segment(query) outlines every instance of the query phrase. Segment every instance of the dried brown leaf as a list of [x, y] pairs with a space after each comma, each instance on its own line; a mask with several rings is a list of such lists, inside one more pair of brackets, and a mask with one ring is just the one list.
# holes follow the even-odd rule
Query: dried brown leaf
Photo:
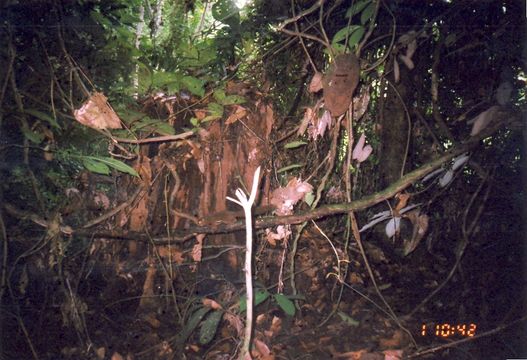
[[311, 80], [310, 85], [309, 83], [308, 91], [311, 93], [315, 93], [319, 91], [323, 88], [323, 84], [322, 82], [323, 78], [323, 74], [319, 72], [316, 72]]
[[194, 115], [197, 119], [201, 121], [202, 120], [208, 115], [208, 111], [205, 109], [195, 109], [194, 111]]
[[258, 357], [262, 357], [269, 360], [275, 358], [273, 357], [269, 357], [271, 354], [269, 347], [262, 341], [258, 339], [254, 339], [254, 343], [255, 349], [253, 349], [252, 353], [254, 353], [256, 349], [257, 353], [252, 356]]
[[226, 119], [225, 124], [228, 125], [234, 123], [247, 115], [247, 110], [243, 107], [239, 105], [235, 105], [235, 111]]
[[270, 331], [275, 334], [281, 333], [280, 332], [282, 328], [282, 321], [279, 317], [275, 316], [273, 316], [273, 318], [271, 322], [271, 326], [269, 330]]
[[197, 262], [201, 261], [202, 255], [202, 251], [203, 241], [206, 235], [204, 234], [197, 234], [196, 237], [197, 242], [196, 243], [193, 247], [192, 252], [192, 259]]
[[426, 233], [429, 225], [429, 217], [425, 214], [420, 214], [419, 210], [415, 209], [408, 212], [403, 216], [410, 220], [413, 226], [412, 237], [404, 240], [403, 248], [403, 252], [405, 256], [409, 254], [414, 251], [421, 241]]
[[394, 77], [395, 83], [398, 83], [400, 80], [400, 70], [399, 65], [397, 61], [398, 60], [394, 58]]
[[297, 133], [298, 136], [302, 136], [305, 132], [314, 117], [315, 111], [311, 108], [306, 108], [304, 112], [304, 115], [301, 122], [298, 130]]
[[95, 92], [91, 96], [83, 105], [81, 108], [74, 111], [74, 118], [80, 123], [86, 126], [97, 129], [117, 129], [121, 128], [121, 123], [119, 118], [111, 106], [107, 103], [107, 99], [102, 93]]
[[203, 298], [202, 302], [204, 306], [210, 308], [214, 310], [217, 310], [222, 309], [222, 306], [217, 302], [211, 299], [207, 298]]
[[370, 88], [368, 87], [362, 87], [361, 91], [359, 96], [354, 98], [353, 101], [353, 118], [355, 121], [360, 119], [366, 112], [369, 104], [370, 98]]
[[226, 312], [223, 317], [226, 322], [236, 330], [237, 334], [241, 336], [243, 334], [244, 328], [243, 323], [240, 317], [231, 312]]
[[343, 54], [335, 57], [326, 74], [323, 79], [324, 99], [326, 109], [330, 111], [331, 115], [335, 117], [339, 116], [345, 113], [348, 109], [352, 99], [353, 93], [359, 82], [360, 68], [359, 59], [353, 54]]
[[403, 359], [403, 354], [404, 354], [403, 350], [387, 350], [383, 351], [384, 356], [385, 354], [384, 360], [399, 360]]
[[398, 201], [395, 207], [394, 211], [396, 211], [398, 212], [406, 206], [410, 197], [410, 194], [406, 193], [397, 193], [395, 197]]
[[471, 131], [470, 136], [474, 136], [476, 135], [489, 125], [493, 118], [496, 114], [500, 107], [496, 106], [492, 106], [492, 107], [481, 113], [469, 122], [473, 122], [473, 126]]

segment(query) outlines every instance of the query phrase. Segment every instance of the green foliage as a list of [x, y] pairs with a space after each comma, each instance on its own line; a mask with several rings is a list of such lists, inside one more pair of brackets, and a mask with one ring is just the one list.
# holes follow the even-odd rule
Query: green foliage
[[[301, 300], [305, 300], [304, 296], [289, 296], [282, 294], [277, 293], [272, 295], [265, 289], [257, 289], [254, 294], [254, 305], [255, 307], [259, 305], [271, 297], [276, 303], [286, 314], [290, 316], [294, 316], [296, 312], [295, 306], [292, 300], [294, 299]], [[247, 307], [247, 300], [245, 295], [240, 300], [239, 307], [241, 312], [246, 311]]]
[[220, 310], [216, 310], [211, 312], [205, 319], [202, 323], [201, 327], [200, 332], [199, 340], [201, 344], [206, 345], [212, 341], [216, 333], [222, 318], [224, 312]]
[[218, 119], [222, 117], [224, 112], [224, 107], [218, 103], [210, 102], [207, 107], [209, 114], [209, 115], [204, 118], [201, 122], [205, 122], [212, 121]]
[[212, 15], [214, 19], [228, 25], [234, 29], [239, 29], [240, 21], [240, 17], [238, 9], [232, 0], [217, 0], [212, 7]]
[[[265, 289], [257, 289], [254, 293], [254, 304], [255, 308], [257, 306], [269, 298], [271, 294]], [[246, 311], [247, 307], [247, 300], [246, 296], [244, 296], [240, 298], [240, 300], [239, 307], [241, 312], [242, 312]]]
[[205, 81], [195, 77], [191, 76], [184, 76], [181, 78], [181, 82], [183, 86], [184, 87], [193, 94], [202, 97], [205, 95]]
[[[337, 53], [343, 53], [353, 51], [360, 41], [364, 35], [365, 31], [365, 27], [361, 25], [351, 25], [343, 28], [338, 31], [333, 37], [331, 45]], [[347, 42], [347, 50], [346, 47], [346, 40]]]
[[246, 101], [244, 97], [243, 96], [235, 95], [231, 95], [227, 96], [224, 90], [220, 88], [220, 89], [215, 90], [213, 94], [214, 99], [220, 104], [225, 106], [244, 103]]
[[313, 191], [309, 191], [311, 192], [306, 193], [303, 200], [307, 205], [311, 207], [315, 199], [315, 196]]
[[107, 157], [85, 156], [78, 156], [82, 161], [87, 170], [97, 173], [105, 175], [110, 175], [110, 167], [118, 171], [132, 175], [138, 177], [139, 175], [134, 169], [121, 161], [113, 158]]
[[182, 330], [177, 337], [176, 343], [180, 346], [185, 343], [188, 338], [201, 322], [206, 315], [211, 311], [211, 308], [202, 306], [195, 311], [187, 322]]
[[360, 321], [354, 319], [345, 313], [341, 311], [338, 311], [337, 314], [341, 319], [344, 323], [345, 322], [347, 325], [355, 327], [359, 325], [360, 325]]
[[38, 145], [39, 144], [44, 140], [45, 136], [45, 135], [37, 131], [31, 130], [24, 127], [21, 130], [25, 138], [26, 138], [33, 143]]
[[113, 158], [102, 156], [85, 155], [79, 154], [77, 150], [73, 149], [68, 150], [59, 150], [56, 154], [58, 160], [67, 164], [76, 165], [74, 164], [79, 164], [89, 171], [95, 173], [105, 175], [109, 175], [112, 169], [134, 176], [140, 176], [133, 168], [121, 161]]
[[144, 117], [144, 118], [136, 122], [132, 125], [130, 129], [134, 132], [139, 131], [145, 131], [151, 133], [157, 133], [161, 135], [174, 135], [175, 131], [173, 127], [169, 124], [163, 121], [152, 119], [148, 117]]
[[297, 148], [303, 146], [307, 144], [307, 142], [303, 141], [295, 141], [288, 143], [284, 145], [284, 149], [292, 149]]
[[361, 18], [360, 18], [362, 26], [363, 25], [365, 25], [372, 17], [374, 13], [375, 9], [375, 5], [374, 3], [370, 3], [361, 13]]
[[45, 122], [50, 124], [53, 127], [57, 129], [61, 129], [60, 125], [58, 123], [56, 118], [51, 116], [48, 114], [35, 109], [25, 109], [24, 111], [25, 113], [33, 116]]
[[277, 173], [280, 173], [288, 171], [299, 168], [303, 167], [306, 164], [294, 164], [287, 166], [279, 169], [278, 168]]
[[274, 299], [276, 302], [285, 313], [290, 316], [294, 316], [296, 311], [295, 305], [294, 304], [289, 298], [282, 294], [273, 294]]
[[345, 18], [349, 18], [349, 17], [361, 12], [365, 7], [372, 4], [371, 0], [360, 0], [362, 1], [358, 1], [354, 2], [352, 6], [346, 11]]

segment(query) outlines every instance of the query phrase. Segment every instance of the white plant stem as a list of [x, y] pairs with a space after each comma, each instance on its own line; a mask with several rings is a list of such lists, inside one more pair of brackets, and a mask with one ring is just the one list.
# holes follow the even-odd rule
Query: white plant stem
[[246, 231], [246, 245], [245, 268], [244, 267], [247, 298], [246, 314], [247, 314], [244, 340], [239, 358], [241, 360], [252, 359], [250, 351], [251, 338], [253, 322], [254, 292], [253, 293], [252, 274], [252, 216], [251, 209], [256, 197], [258, 186], [260, 170], [259, 166], [255, 172], [252, 185], [251, 193], [248, 199], [241, 189], [237, 189], [235, 193], [238, 200], [228, 197], [227, 200], [231, 201], [243, 207], [245, 217]]

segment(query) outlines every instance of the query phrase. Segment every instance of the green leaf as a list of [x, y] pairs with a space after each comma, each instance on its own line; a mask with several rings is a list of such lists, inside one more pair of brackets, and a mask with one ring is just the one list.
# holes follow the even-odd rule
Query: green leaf
[[173, 83], [178, 83], [181, 81], [181, 77], [179, 74], [168, 72], [161, 71], [157, 71], [153, 73], [152, 78], [152, 86], [157, 87], [163, 87]]
[[105, 164], [101, 162], [92, 159], [88, 157], [84, 157], [82, 160], [83, 165], [88, 171], [99, 174], [108, 175], [110, 174], [110, 168]]
[[232, 95], [228, 96], [223, 100], [222, 105], [228, 105], [241, 104], [245, 102], [246, 100], [243, 96], [237, 95]]
[[[123, 162], [119, 160], [108, 157], [83, 156], [83, 161], [87, 159], [96, 162], [100, 163], [104, 165], [115, 169], [121, 172], [126, 173], [137, 177], [140, 175], [133, 168]], [[109, 174], [109, 171], [104, 174]]]
[[147, 117], [148, 116], [144, 113], [127, 108], [117, 109], [114, 108], [119, 116], [119, 117], [125, 124], [129, 126], [133, 123]]
[[213, 103], [209, 103], [207, 107], [209, 112], [209, 115], [204, 118], [201, 122], [206, 122], [218, 119], [222, 117], [223, 116], [224, 108], [223, 106], [217, 103], [211, 102]]
[[141, 121], [135, 122], [131, 128], [133, 132], [143, 130], [156, 132], [162, 135], [174, 135], [175, 131], [173, 127], [169, 124], [163, 121], [152, 119], [148, 117], [144, 117]]
[[138, 76], [139, 86], [138, 90], [141, 92], [145, 92], [152, 86], [153, 86], [154, 77], [152, 68], [148, 65], [140, 61], [137, 61], [138, 71]]
[[111, 134], [112, 132], [112, 135], [119, 138], [134, 139], [136, 138], [132, 132], [131, 132], [127, 129], [112, 129]]
[[44, 140], [45, 136], [41, 133], [27, 129], [22, 128], [22, 132], [23, 134], [27, 139], [35, 144], [39, 144]]
[[59, 129], [61, 128], [56, 119], [53, 117], [47, 114], [35, 109], [25, 109], [24, 112], [48, 123], [52, 126]]
[[214, 91], [213, 96], [216, 101], [221, 104], [225, 100], [226, 96], [225, 91], [221, 89], [217, 89], [219, 90]]
[[361, 16], [361, 24], [365, 24], [370, 20], [374, 13], [375, 9], [375, 4], [373, 3], [371, 3], [362, 11]]
[[[254, 306], [256, 306], [263, 302], [271, 295], [267, 290], [263, 289], [258, 289], [254, 294]], [[246, 311], [247, 307], [247, 300], [246, 296], [243, 296], [240, 300], [240, 310], [241, 312]]]
[[220, 104], [225, 106], [244, 103], [246, 101], [244, 97], [243, 96], [235, 95], [231, 95], [227, 96], [224, 90], [220, 89], [214, 92], [214, 99]]
[[390, 283], [385, 283], [387, 284], [382, 284], [378, 286], [379, 290], [385, 290], [389, 288], [391, 288], [392, 284]]
[[217, 0], [215, 4], [212, 7], [212, 14], [214, 19], [230, 26], [235, 29], [239, 24], [240, 20], [239, 10], [232, 0]]
[[284, 145], [284, 148], [287, 149], [292, 149], [297, 148], [299, 147], [307, 144], [307, 142], [301, 141], [294, 141], [289, 143], [288, 143]]
[[362, 26], [359, 27], [359, 28], [350, 35], [348, 42], [348, 46], [350, 49], [357, 45], [362, 38], [365, 32], [365, 28]]
[[195, 95], [202, 97], [205, 95], [205, 90], [204, 88], [205, 82], [202, 80], [192, 76], [183, 76], [181, 80], [181, 84], [189, 91]]
[[[339, 43], [334, 43], [336, 44], [332, 44], [331, 46], [335, 55], [344, 54], [346, 53], [346, 49], [344, 45]], [[329, 56], [331, 55], [331, 52], [327, 49], [329, 48], [325, 48], [324, 51], [325, 54]]]
[[280, 307], [286, 314], [290, 316], [294, 316], [296, 311], [296, 309], [293, 302], [283, 294], [273, 294], [274, 298], [277, 303]]
[[214, 311], [206, 317], [201, 326], [199, 340], [202, 345], [206, 345], [212, 341], [216, 333], [223, 315], [223, 311]]
[[309, 191], [311, 192], [305, 194], [304, 199], [303, 199], [305, 203], [309, 206], [311, 206], [313, 203], [315, 199], [315, 196], [313, 191]]
[[166, 85], [167, 91], [172, 94], [178, 93], [180, 91], [181, 87], [179, 82], [173, 82]]
[[207, 307], [202, 307], [195, 311], [188, 322], [180, 333], [177, 337], [176, 342], [177, 347], [179, 348], [185, 343], [188, 338], [204, 317], [211, 309]]
[[338, 311], [337, 314], [347, 325], [356, 327], [357, 326], [361, 323], [360, 322], [347, 315], [347, 314], [341, 311]]
[[129, 45], [129, 47], [133, 47], [133, 43], [131, 41], [134, 36], [134, 35], [127, 26], [118, 26], [113, 28], [115, 29], [118, 38], [122, 43], [124, 45]]
[[282, 168], [278, 170], [277, 169], [277, 173], [285, 172], [293, 169], [300, 168], [304, 166], [304, 164], [293, 164]]
[[351, 34], [357, 30], [359, 28], [363, 26], [357, 25], [353, 25], [351, 26], [347, 26], [339, 30], [334, 36], [332, 40], [332, 43], [343, 42], [349, 34]]
[[93, 10], [91, 11], [90, 12], [90, 16], [93, 20], [101, 25], [105, 28], [110, 28], [113, 26], [111, 22], [104, 16], [98, 12]]
[[300, 300], [305, 301], [306, 299], [305, 295], [301, 294], [290, 294], [292, 295], [287, 295], [287, 298], [291, 300]]
[[347, 11], [345, 15], [346, 18], [348, 18], [358, 13], [364, 9], [370, 2], [371, 4], [371, 0], [361, 0], [363, 1], [358, 1], [351, 6]]
[[150, 126], [152, 130], [162, 135], [174, 135], [175, 131], [173, 127], [169, 124], [165, 122], [159, 121], [154, 124]]
[[133, 26], [141, 21], [141, 19], [137, 15], [126, 12], [120, 12], [120, 16], [119, 17], [122, 23], [124, 23], [130, 26]]

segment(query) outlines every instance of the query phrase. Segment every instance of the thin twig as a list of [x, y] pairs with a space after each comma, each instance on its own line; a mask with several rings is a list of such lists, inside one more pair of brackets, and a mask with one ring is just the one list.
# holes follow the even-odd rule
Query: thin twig
[[315, 11], [320, 7], [324, 0], [319, 0], [310, 8], [305, 10], [297, 15], [291, 18], [286, 20], [281, 24], [279, 25], [278, 29], [283, 32], [284, 27], [293, 22], [297, 21], [303, 17]]

